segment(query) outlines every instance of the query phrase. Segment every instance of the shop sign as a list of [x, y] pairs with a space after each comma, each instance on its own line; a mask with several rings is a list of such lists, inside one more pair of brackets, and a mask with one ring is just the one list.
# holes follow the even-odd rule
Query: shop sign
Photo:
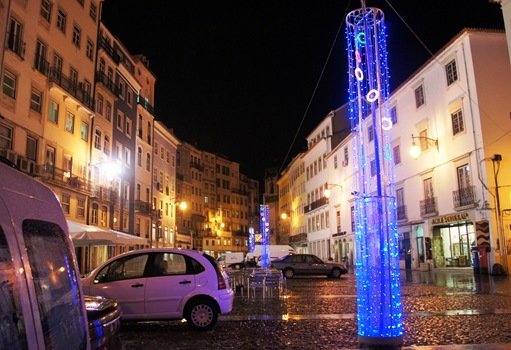
[[432, 219], [432, 224], [436, 224], [447, 223], [462, 220], [467, 219], [469, 215], [465, 212], [466, 213], [461, 213], [439, 217], [434, 219]]

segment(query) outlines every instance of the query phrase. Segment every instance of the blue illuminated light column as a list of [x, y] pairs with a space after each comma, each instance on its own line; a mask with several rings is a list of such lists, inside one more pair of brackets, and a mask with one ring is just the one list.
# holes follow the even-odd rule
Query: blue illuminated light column
[[357, 303], [358, 331], [358, 341], [364, 345], [384, 345], [397, 346], [401, 344], [403, 339], [402, 322], [402, 310], [396, 212], [396, 203], [393, 172], [391, 131], [393, 123], [389, 117], [387, 102], [389, 94], [389, 75], [387, 61], [386, 38], [383, 13], [380, 9], [365, 7], [365, 1], [362, 0], [362, 8], [350, 12], [346, 19], [346, 30], [349, 73], [349, 92], [350, 116], [353, 140], [355, 212]]
[[266, 268], [270, 267], [269, 266], [270, 255], [269, 250], [269, 243], [270, 239], [269, 235], [270, 231], [270, 224], [269, 205], [260, 205], [260, 222], [261, 244], [261, 267]]
[[249, 230], [248, 248], [248, 252], [251, 253], [255, 252], [254, 251], [255, 245], [255, 232], [253, 227], [250, 227]]

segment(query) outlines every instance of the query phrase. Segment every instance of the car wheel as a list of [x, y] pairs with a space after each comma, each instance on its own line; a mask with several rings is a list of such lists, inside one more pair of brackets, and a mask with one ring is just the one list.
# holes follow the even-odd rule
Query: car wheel
[[185, 314], [185, 318], [187, 321], [189, 326], [194, 329], [203, 331], [211, 329], [216, 324], [218, 317], [218, 312], [217, 308], [213, 302], [209, 300], [202, 299], [198, 299], [190, 302], [186, 309]]
[[331, 271], [330, 276], [332, 278], [340, 278], [341, 274], [342, 274], [340, 269], [339, 268], [335, 268]]
[[285, 276], [288, 279], [290, 279], [294, 277], [294, 273], [293, 269], [289, 268], [288, 268], [283, 271], [284, 278]]

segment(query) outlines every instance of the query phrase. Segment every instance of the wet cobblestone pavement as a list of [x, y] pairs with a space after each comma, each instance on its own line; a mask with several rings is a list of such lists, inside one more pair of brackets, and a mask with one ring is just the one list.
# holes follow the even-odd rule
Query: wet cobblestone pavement
[[[213, 330], [206, 332], [191, 331], [183, 322], [153, 322], [123, 323], [120, 333], [127, 350], [145, 349], [359, 349], [356, 313], [356, 283], [354, 273], [349, 273], [340, 279], [314, 278], [296, 278], [287, 281], [287, 292], [285, 298], [255, 296], [247, 297], [245, 291], [237, 290], [233, 310], [230, 314], [220, 316], [219, 321]], [[508, 276], [474, 275], [471, 270], [402, 273], [401, 285], [403, 308], [403, 346], [398, 349], [511, 349], [511, 284]]]

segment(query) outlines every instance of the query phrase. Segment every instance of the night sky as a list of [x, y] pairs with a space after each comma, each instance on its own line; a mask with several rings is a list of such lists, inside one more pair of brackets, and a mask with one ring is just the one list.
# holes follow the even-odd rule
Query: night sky
[[[156, 76], [155, 117], [171, 128], [179, 139], [196, 145], [200, 149], [219, 154], [241, 164], [241, 172], [263, 182], [264, 169], [270, 167], [282, 169], [306, 146], [305, 138], [329, 112], [347, 102], [347, 79], [345, 21], [347, 13], [362, 6], [360, 1], [304, 0], [229, 1], [219, 0], [104, 0], [102, 19], [112, 33], [120, 39], [131, 54], [143, 54], [149, 59], [149, 67]], [[504, 29], [501, 6], [484, 0], [366, 0], [366, 6], [383, 9], [387, 28], [391, 91], [406, 79], [463, 28], [481, 28]]]

